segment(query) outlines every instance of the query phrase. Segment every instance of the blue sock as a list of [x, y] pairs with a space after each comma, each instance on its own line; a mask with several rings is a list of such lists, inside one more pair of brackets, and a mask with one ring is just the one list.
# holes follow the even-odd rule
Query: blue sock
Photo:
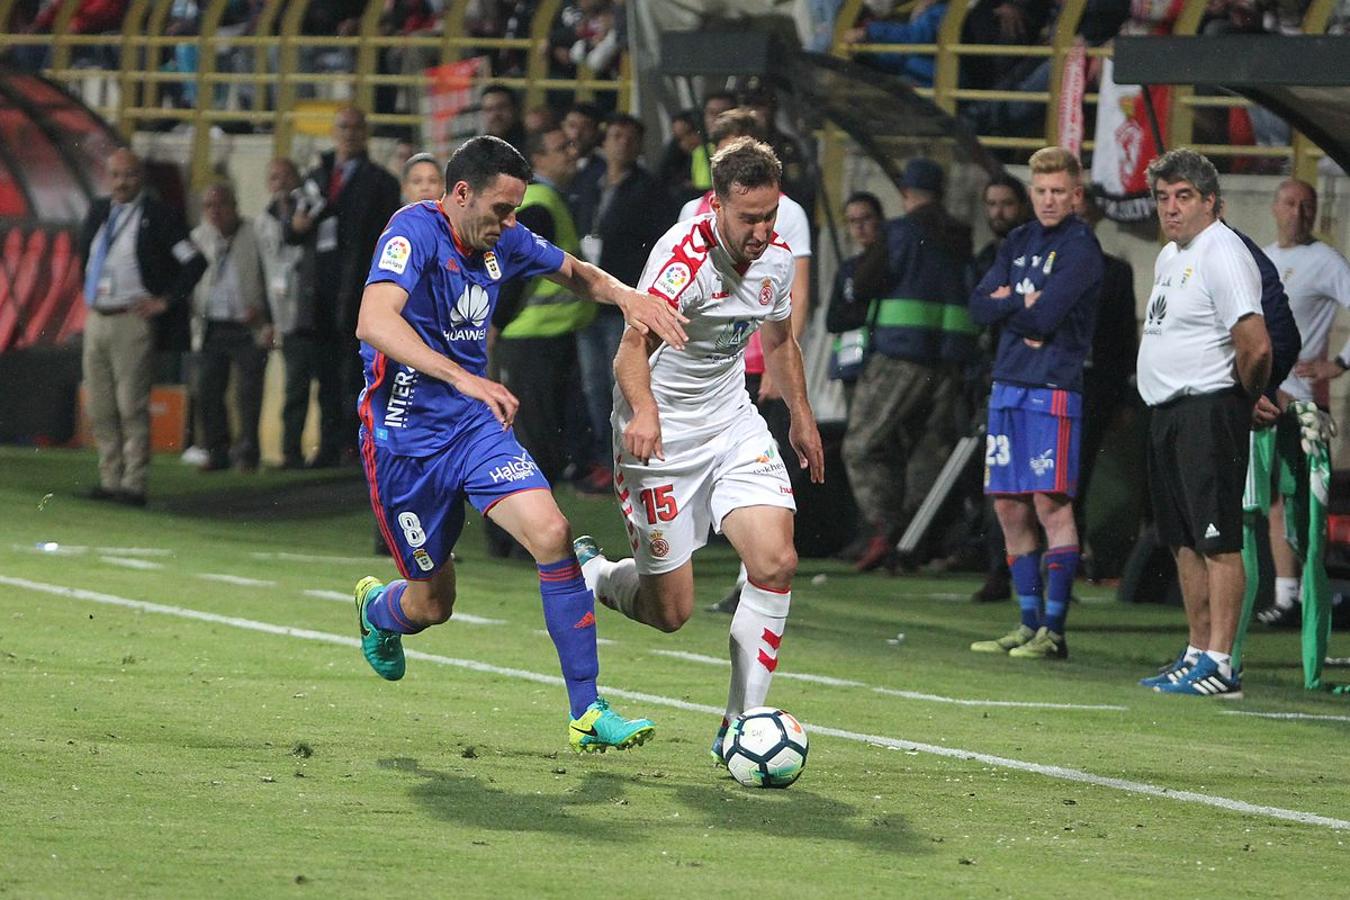
[[374, 599], [366, 603], [366, 617], [370, 625], [385, 631], [390, 631], [402, 634], [417, 634], [425, 627], [413, 624], [406, 618], [400, 602], [407, 587], [407, 580], [398, 579], [386, 585]]
[[1009, 557], [1008, 562], [1014, 588], [1021, 610], [1021, 624], [1033, 630], [1039, 629], [1041, 623], [1041, 608], [1043, 587], [1040, 568], [1041, 554], [1038, 550], [1016, 557]]
[[563, 560], [538, 566], [546, 627], [557, 651], [568, 694], [572, 718], [579, 718], [597, 698], [596, 681], [599, 669], [597, 652], [593, 593], [586, 586], [575, 556], [569, 556]]
[[1075, 544], [1048, 549], [1045, 554], [1047, 572], [1046, 617], [1045, 625], [1051, 631], [1063, 636], [1068, 607], [1079, 558], [1079, 548]]

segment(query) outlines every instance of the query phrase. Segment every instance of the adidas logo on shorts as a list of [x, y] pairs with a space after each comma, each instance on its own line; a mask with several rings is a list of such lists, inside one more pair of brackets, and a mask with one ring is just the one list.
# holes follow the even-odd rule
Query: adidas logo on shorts
[[1207, 528], [1204, 536], [1207, 539], [1213, 539], [1218, 538], [1221, 536], [1219, 531], [1213, 523], [1210, 523]]

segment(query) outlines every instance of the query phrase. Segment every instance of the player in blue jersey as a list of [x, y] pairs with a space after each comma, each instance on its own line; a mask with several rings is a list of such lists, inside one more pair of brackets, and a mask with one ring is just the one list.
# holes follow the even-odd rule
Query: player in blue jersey
[[[1017, 628], [1001, 638], [972, 643], [971, 650], [1031, 659], [1066, 659], [1065, 618], [1079, 558], [1078, 538], [1073, 511], [1082, 423], [1083, 368], [1092, 345], [1105, 259], [1090, 226], [1072, 213], [1082, 192], [1079, 160], [1062, 148], [1046, 147], [1031, 155], [1031, 190], [1035, 219], [1011, 232], [1000, 247], [995, 262], [972, 293], [969, 312], [978, 323], [1001, 327], [988, 414], [985, 492], [993, 496], [1022, 618]], [[1039, 529], [1044, 528], [1047, 548], [1042, 555]]]
[[456, 597], [452, 549], [464, 524], [464, 499], [518, 540], [537, 561], [546, 624], [558, 653], [570, 703], [569, 741], [576, 751], [622, 749], [645, 742], [655, 730], [650, 720], [625, 720], [598, 697], [594, 597], [584, 582], [571, 543], [570, 529], [537, 465], [510, 430], [519, 402], [505, 387], [486, 378], [487, 331], [500, 286], [511, 279], [546, 276], [576, 295], [619, 306], [631, 327], [683, 346], [683, 318], [665, 303], [638, 293], [601, 270], [567, 254], [518, 223], [515, 214], [532, 174], [527, 161], [505, 141], [484, 135], [467, 141], [446, 163], [446, 193], [439, 202], [421, 201], [398, 210], [377, 242], [356, 328], [365, 368], [365, 386], [359, 402], [362, 456], [375, 516], [402, 577], [385, 585], [371, 576], [358, 583], [355, 596], [364, 655], [377, 674], [392, 681], [404, 676], [403, 636], [449, 620]]

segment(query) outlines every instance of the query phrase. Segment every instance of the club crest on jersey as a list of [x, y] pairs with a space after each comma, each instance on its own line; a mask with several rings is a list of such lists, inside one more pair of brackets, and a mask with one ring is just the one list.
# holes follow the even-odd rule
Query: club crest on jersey
[[386, 242], [381, 253], [377, 268], [397, 274], [404, 274], [411, 254], [411, 245], [407, 238], [400, 236], [393, 236]]
[[668, 556], [670, 551], [670, 547], [668, 542], [663, 536], [663, 532], [659, 531], [651, 531], [650, 536], [649, 545], [652, 556], [658, 558], [664, 558]]
[[434, 563], [426, 550], [422, 549], [417, 549], [413, 555], [414, 559], [420, 570], [430, 572], [434, 567]]
[[767, 277], [762, 281], [759, 293], [759, 302], [761, 306], [767, 306], [772, 302], [773, 296], [773, 280]]
[[691, 279], [691, 272], [689, 266], [684, 263], [676, 261], [667, 265], [658, 276], [654, 286], [669, 299], [675, 299]]
[[495, 280], [501, 279], [502, 275], [498, 261], [493, 251], [487, 251], [484, 255], [484, 261], [488, 274]]

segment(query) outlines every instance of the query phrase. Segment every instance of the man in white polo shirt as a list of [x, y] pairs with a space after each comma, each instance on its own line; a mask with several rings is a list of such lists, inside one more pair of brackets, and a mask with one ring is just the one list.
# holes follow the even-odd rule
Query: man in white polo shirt
[[1189, 628], [1187, 655], [1197, 659], [1182, 678], [1171, 682], [1166, 671], [1141, 683], [1163, 693], [1241, 698], [1240, 673], [1232, 671], [1231, 653], [1241, 611], [1245, 579], [1242, 560], [1242, 498], [1249, 457], [1249, 434], [1253, 407], [1269, 377], [1272, 352], [1261, 309], [1261, 279], [1255, 261], [1239, 237], [1220, 220], [1221, 202], [1217, 171], [1205, 156], [1184, 148], [1168, 152], [1149, 165], [1148, 173], [1163, 231], [1170, 241], [1159, 254], [1140, 347], [1137, 378], [1141, 396], [1152, 409], [1147, 453], [1150, 489], [1158, 532], [1176, 558]]
[[[1336, 250], [1311, 236], [1317, 215], [1317, 193], [1312, 185], [1292, 178], [1280, 184], [1271, 207], [1277, 226], [1277, 241], [1263, 248], [1281, 275], [1303, 342], [1296, 369], [1279, 387], [1289, 400], [1313, 402], [1324, 413], [1329, 407], [1329, 382], [1350, 368], [1350, 343], [1332, 360], [1327, 359], [1330, 334], [1339, 307], [1350, 307], [1350, 262]], [[1271, 549], [1276, 572], [1274, 604], [1256, 615], [1260, 622], [1275, 627], [1294, 627], [1300, 624], [1300, 564], [1295, 552], [1286, 539], [1283, 495], [1277, 490], [1272, 491], [1269, 520]], [[1307, 482], [1306, 466], [1299, 442], [1299, 425], [1293, 412], [1286, 412], [1279, 421], [1276, 451], [1282, 458], [1282, 467], [1288, 467], [1299, 482]]]

